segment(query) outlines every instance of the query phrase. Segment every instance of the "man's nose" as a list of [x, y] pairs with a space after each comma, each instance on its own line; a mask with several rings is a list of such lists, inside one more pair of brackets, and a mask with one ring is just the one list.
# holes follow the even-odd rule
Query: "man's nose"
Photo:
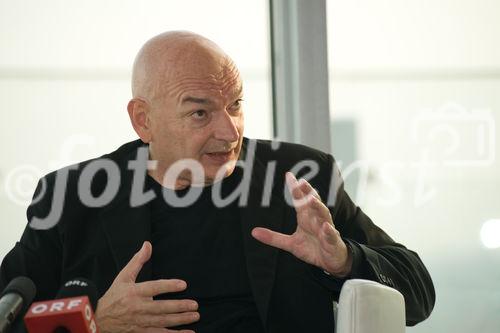
[[221, 112], [215, 125], [215, 139], [222, 140], [228, 142], [234, 142], [238, 141], [239, 137], [239, 133], [236, 124], [239, 118], [232, 118], [228, 113], [224, 111], [225, 112]]

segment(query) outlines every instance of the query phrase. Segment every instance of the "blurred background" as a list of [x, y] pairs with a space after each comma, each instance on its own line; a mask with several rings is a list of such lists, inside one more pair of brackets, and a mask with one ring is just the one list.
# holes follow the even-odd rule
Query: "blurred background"
[[[317, 40], [326, 39], [325, 68], [319, 70], [327, 79], [325, 118], [319, 121], [329, 127], [330, 133], [301, 133], [305, 135], [326, 137], [344, 175], [349, 193], [369, 216], [395, 239], [419, 253], [433, 277], [437, 294], [436, 306], [431, 317], [407, 332], [500, 332], [500, 326], [500, 183], [499, 140], [496, 126], [500, 117], [500, 2], [493, 0], [355, 1], [327, 0], [322, 16], [327, 24]], [[163, 31], [175, 29], [190, 30], [211, 38], [231, 55], [242, 72], [245, 92], [246, 137], [270, 139], [276, 137], [301, 142], [300, 138], [279, 134], [280, 125], [287, 121], [276, 110], [276, 69], [281, 64], [272, 51], [278, 37], [273, 31], [272, 1], [262, 0], [108, 1], [0, 0], [0, 109], [2, 114], [0, 152], [0, 261], [19, 238], [26, 223], [25, 212], [38, 178], [48, 172], [69, 164], [104, 154], [137, 137], [129, 124], [126, 106], [130, 96], [130, 72], [135, 53], [146, 40]], [[308, 31], [307, 22], [298, 20], [297, 31]], [[313, 108], [299, 110], [303, 117], [316, 112]]]

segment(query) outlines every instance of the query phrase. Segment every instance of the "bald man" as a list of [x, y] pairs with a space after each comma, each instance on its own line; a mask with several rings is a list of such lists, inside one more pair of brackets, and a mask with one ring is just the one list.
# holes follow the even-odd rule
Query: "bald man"
[[29, 223], [21, 239], [3, 261], [0, 278], [1, 287], [20, 274], [32, 278], [38, 287], [37, 299], [52, 299], [62, 283], [79, 275], [96, 282], [100, 299], [96, 311], [97, 322], [101, 332], [321, 332], [333, 332], [334, 322], [332, 305], [345, 281], [350, 278], [370, 279], [395, 288], [405, 296], [407, 325], [413, 325], [428, 317], [435, 302], [434, 288], [428, 272], [416, 253], [395, 242], [355, 206], [343, 189], [341, 178], [332, 156], [304, 146], [243, 138], [243, 84], [234, 62], [213, 41], [189, 32], [167, 32], [151, 39], [139, 51], [134, 64], [132, 80], [132, 97], [127, 108], [132, 125], [140, 139], [126, 144], [110, 154], [51, 173], [41, 180], [27, 214]]
[[[134, 64], [132, 79], [132, 88], [133, 98], [127, 106], [132, 125], [142, 141], [149, 144], [150, 158], [157, 161], [157, 168], [149, 173], [157, 182], [162, 183], [166, 171], [176, 161], [189, 158], [199, 161], [204, 168], [205, 184], [211, 184], [220, 168], [224, 166], [228, 170], [222, 176], [231, 175], [239, 156], [243, 140], [243, 114], [241, 105], [243, 94], [241, 79], [238, 70], [232, 60], [214, 43], [198, 35], [185, 32], [170, 32], [155, 37], [146, 43], [140, 51]], [[175, 188], [182, 188], [188, 186], [193, 182], [185, 172], [176, 181]]]

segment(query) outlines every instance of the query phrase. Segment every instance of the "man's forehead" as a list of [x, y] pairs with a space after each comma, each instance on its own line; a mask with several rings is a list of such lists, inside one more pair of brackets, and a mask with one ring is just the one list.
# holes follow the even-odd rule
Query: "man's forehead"
[[220, 87], [204, 87], [200, 89], [187, 89], [180, 91], [176, 97], [177, 103], [182, 105], [185, 104], [192, 103], [209, 105], [213, 104], [217, 104], [219, 101], [230, 102], [234, 99], [237, 99], [241, 97], [243, 92], [242, 89], [242, 85], [238, 85], [220, 89]]
[[235, 66], [234, 69], [221, 71], [214, 73], [187, 73], [180, 73], [176, 78], [172, 78], [166, 82], [165, 90], [169, 96], [178, 98], [178, 102], [182, 102], [187, 96], [191, 96], [199, 98], [210, 98], [223, 97], [230, 98], [236, 95], [241, 95], [242, 91], [242, 82], [238, 71]]
[[179, 101], [181, 104], [188, 103], [209, 104], [214, 102], [214, 99], [223, 98], [236, 98], [240, 97], [243, 93], [242, 85], [238, 85], [225, 89], [220, 89], [216, 88], [212, 89], [192, 89], [183, 91], [179, 96]]

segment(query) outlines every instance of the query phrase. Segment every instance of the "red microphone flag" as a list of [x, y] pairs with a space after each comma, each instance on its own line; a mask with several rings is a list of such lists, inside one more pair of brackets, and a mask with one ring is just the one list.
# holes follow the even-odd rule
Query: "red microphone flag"
[[98, 332], [93, 313], [89, 300], [87, 296], [80, 296], [49, 301], [37, 302], [32, 304], [24, 318], [25, 324], [29, 333], [52, 333], [57, 329], [63, 328], [72, 333], [96, 333]]

